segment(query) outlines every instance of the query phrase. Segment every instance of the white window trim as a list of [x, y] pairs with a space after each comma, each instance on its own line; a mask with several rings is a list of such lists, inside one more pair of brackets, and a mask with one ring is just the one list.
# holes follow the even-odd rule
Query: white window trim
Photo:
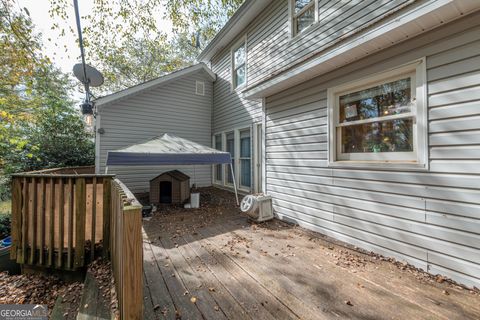
[[[428, 170], [428, 119], [427, 96], [426, 65], [425, 58], [358, 80], [327, 89], [328, 109], [328, 132], [329, 136], [328, 151], [328, 164], [330, 167], [367, 168], [402, 170]], [[350, 160], [338, 158], [337, 153], [340, 141], [337, 135], [338, 119], [338, 99], [339, 95], [364, 89], [392, 80], [398, 79], [409, 74], [415, 74], [412, 86], [415, 85], [415, 91], [416, 104], [414, 112], [414, 147], [415, 159], [411, 160], [412, 153], [406, 152], [400, 152], [392, 153], [396, 160], [386, 159], [385, 155], [376, 154], [372, 154], [371, 160], [359, 159], [350, 153]], [[411, 112], [403, 115], [393, 116], [393, 118], [398, 118], [411, 116]], [[370, 155], [363, 153], [363, 157]], [[386, 120], [388, 116], [381, 119]]]
[[[248, 61], [247, 40], [247, 36], [245, 35], [232, 46], [230, 52], [230, 57], [231, 81], [230, 85], [231, 89], [231, 92], [239, 91], [243, 90], [247, 87], [248, 79]], [[238, 86], [236, 86], [236, 80], [235, 74], [236, 76], [236, 71], [234, 63], [234, 53], [239, 47], [244, 46], [245, 52], [245, 60], [244, 64], [245, 68], [245, 81], [242, 85]]]
[[311, 25], [307, 27], [307, 28], [300, 32], [297, 32], [296, 28], [295, 19], [304, 12], [305, 12], [307, 6], [298, 13], [295, 13], [295, 0], [289, 0], [288, 6], [289, 18], [290, 30], [290, 34], [291, 38], [295, 38], [297, 36], [301, 34], [303, 34], [315, 25], [319, 20], [319, 0], [313, 0], [314, 12], [314, 20]]
[[[236, 178], [238, 169], [237, 164], [238, 160], [237, 147], [237, 130], [228, 130], [223, 133], [224, 137], [225, 144], [224, 149], [223, 151], [228, 152], [227, 149], [227, 135], [231, 133], [233, 133], [234, 137], [234, 158], [232, 159], [234, 162], [234, 174], [233, 178], [237, 184], [238, 186], [238, 179]], [[230, 165], [224, 165], [224, 171], [223, 176], [224, 182], [224, 186], [230, 187], [234, 187], [233, 181], [231, 184], [228, 180], [229, 173], [231, 170]]]
[[[252, 126], [243, 127], [236, 127], [236, 128], [214, 133], [212, 137], [213, 144], [213, 148], [215, 148], [215, 136], [220, 135], [222, 136], [222, 150], [226, 152], [227, 143], [226, 136], [230, 133], [234, 132], [234, 148], [236, 157], [233, 158], [235, 166], [234, 171], [234, 177], [238, 190], [246, 193], [251, 192], [254, 188], [254, 181], [253, 183], [254, 174], [252, 165], [253, 157], [253, 153]], [[250, 172], [251, 178], [251, 184], [250, 188], [243, 186], [241, 186], [240, 181], [240, 132], [249, 130], [250, 134], [250, 154], [251, 168]], [[228, 172], [231, 170], [229, 164], [223, 164], [222, 167], [223, 177], [222, 175], [223, 181], [215, 180], [215, 165], [212, 165], [212, 180], [214, 185], [230, 188], [234, 187], [233, 183], [228, 182]]]
[[[224, 172], [224, 165], [222, 164], [217, 164], [212, 166], [212, 180], [213, 184], [217, 185], [221, 185], [223, 184]], [[224, 144], [223, 134], [221, 133], [217, 133], [212, 136], [212, 148], [216, 149], [216, 137], [219, 136], [220, 136], [221, 142], [221, 151], [223, 151], [225, 147]], [[216, 166], [219, 165], [220, 165], [222, 174], [222, 178], [221, 180], [217, 180], [216, 177]]]
[[[253, 150], [252, 146], [253, 142], [252, 135], [252, 128], [250, 127], [246, 127], [246, 128], [238, 130], [238, 149], [239, 153], [238, 154], [238, 184], [239, 188], [243, 190], [243, 189], [248, 190], [253, 189], [252, 187], [253, 183], [252, 174], [254, 168], [253, 167], [253, 159], [252, 154], [253, 156], [252, 150]], [[241, 180], [241, 160], [245, 160], [243, 159], [249, 159], [250, 161], [250, 187], [242, 185]], [[241, 157], [241, 132], [243, 131], [247, 131], [249, 132], [250, 144], [250, 157]]]

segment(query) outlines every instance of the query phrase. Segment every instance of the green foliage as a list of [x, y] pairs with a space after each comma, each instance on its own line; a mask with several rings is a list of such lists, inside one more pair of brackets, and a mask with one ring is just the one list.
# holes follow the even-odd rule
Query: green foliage
[[3, 239], [9, 235], [10, 235], [11, 227], [11, 216], [9, 215], [0, 215], [0, 240]]
[[[94, 89], [95, 95], [101, 95], [122, 89], [163, 75], [177, 69], [193, 64], [201, 50], [197, 45], [197, 37], [201, 38], [200, 44], [206, 44], [211, 39], [244, 0], [119, 0], [115, 1], [101, 0], [96, 0], [89, 14], [82, 17], [83, 31], [87, 60], [91, 62], [105, 75], [105, 82], [102, 87]], [[69, 0], [51, 0], [50, 15], [56, 21], [69, 21], [73, 18]], [[173, 26], [172, 33], [164, 30], [161, 25], [165, 19], [171, 21]], [[60, 28], [61, 23], [55, 23], [53, 28]], [[70, 30], [76, 38], [75, 30]], [[65, 33], [65, 29], [60, 32]]]
[[79, 114], [74, 108], [74, 103], [69, 97], [73, 87], [68, 77], [55, 68], [41, 52], [41, 43], [26, 12], [16, 10], [10, 0], [0, 0], [0, 50], [2, 50], [0, 70], [0, 142], [0, 200], [9, 198], [9, 175], [16, 172], [63, 166], [91, 165], [94, 161], [94, 146], [91, 135], [87, 131]]
[[8, 199], [8, 201], [0, 201], [0, 239], [4, 238], [10, 234], [11, 222], [11, 203]]

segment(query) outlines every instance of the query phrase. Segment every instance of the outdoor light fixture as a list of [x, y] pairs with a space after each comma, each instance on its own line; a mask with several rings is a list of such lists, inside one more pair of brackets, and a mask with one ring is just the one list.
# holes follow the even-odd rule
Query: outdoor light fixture
[[85, 122], [89, 127], [93, 126], [93, 122], [95, 117], [94, 107], [93, 102], [87, 101], [89, 102], [85, 102], [80, 105], [82, 114], [84, 117]]
[[84, 50], [80, 17], [78, 6], [78, 0], [73, 0], [75, 12], [76, 22], [79, 39], [79, 44], [82, 62], [74, 65], [73, 72], [76, 77], [85, 87], [85, 98], [83, 102], [80, 106], [82, 114], [86, 123], [89, 127], [93, 127], [94, 119], [96, 115], [94, 104], [91, 100], [92, 94], [90, 91], [90, 87], [98, 87], [102, 85], [104, 81], [103, 75], [95, 68], [86, 64]]

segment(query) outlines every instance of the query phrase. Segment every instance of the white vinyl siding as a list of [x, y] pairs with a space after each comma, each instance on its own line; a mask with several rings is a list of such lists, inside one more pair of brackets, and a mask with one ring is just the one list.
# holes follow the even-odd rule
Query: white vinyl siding
[[[434, 274], [444, 274], [464, 284], [478, 287], [480, 283], [480, 143], [478, 136], [480, 129], [480, 76], [480, 63], [473, 63], [480, 55], [480, 22], [476, 14], [389, 49], [266, 99], [266, 192], [273, 197], [274, 211], [278, 217], [369, 250], [409, 262]], [[365, 169], [328, 167], [327, 88], [394, 68], [426, 55], [428, 97], [428, 146], [430, 167], [428, 172], [392, 171], [384, 167]]]
[[[211, 145], [212, 87], [211, 79], [202, 71], [198, 72], [148, 90], [130, 98], [126, 98], [100, 108], [101, 121], [100, 126], [106, 133], [98, 134], [99, 148], [98, 164], [100, 172], [105, 172], [106, 155], [109, 150], [116, 150], [158, 136], [162, 133], [171, 133], [207, 146]], [[190, 181], [198, 186], [208, 186], [212, 184], [212, 171], [210, 165], [198, 166], [110, 166], [107, 172], [115, 174], [135, 193], [149, 192], [149, 180], [166, 171], [177, 169], [190, 176]], [[196, 81], [204, 82], [205, 96], [196, 95]]]

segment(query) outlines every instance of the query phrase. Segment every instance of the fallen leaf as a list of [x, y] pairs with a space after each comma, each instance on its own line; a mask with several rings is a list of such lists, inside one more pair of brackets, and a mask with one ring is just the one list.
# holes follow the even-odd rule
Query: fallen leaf
[[345, 300], [345, 304], [351, 306], [353, 306], [352, 302], [349, 300], [347, 300], [346, 302]]

